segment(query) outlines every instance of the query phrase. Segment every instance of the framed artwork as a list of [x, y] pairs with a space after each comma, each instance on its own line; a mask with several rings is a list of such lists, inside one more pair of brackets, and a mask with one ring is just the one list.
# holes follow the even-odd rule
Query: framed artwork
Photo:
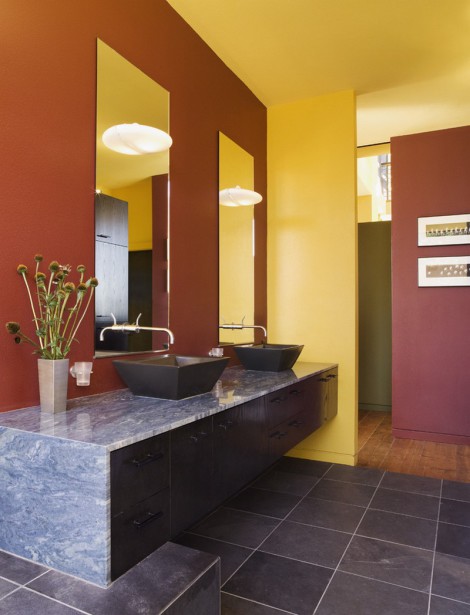
[[470, 243], [470, 214], [461, 214], [458, 215], [427, 217], [418, 218], [418, 246], [449, 245], [462, 244], [466, 244]]
[[446, 286], [470, 286], [470, 256], [455, 256], [452, 257], [418, 258], [418, 286], [423, 287]]

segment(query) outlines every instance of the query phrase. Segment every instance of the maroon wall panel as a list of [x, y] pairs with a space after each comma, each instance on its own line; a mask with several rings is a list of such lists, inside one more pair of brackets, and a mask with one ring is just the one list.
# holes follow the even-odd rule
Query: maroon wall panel
[[[26, 326], [31, 319], [24, 289], [15, 269], [19, 262], [32, 263], [34, 254], [41, 251], [46, 259], [94, 267], [94, 207], [96, 43], [97, 36], [170, 91], [170, 131], [174, 142], [170, 158], [171, 204], [171, 279], [170, 326], [175, 334], [177, 352], [206, 354], [218, 341], [218, 159], [218, 130], [222, 131], [255, 156], [255, 189], [266, 196], [266, 109], [164, 0], [83, 0], [79, 2], [11, 0], [0, 6], [0, 38], [2, 42], [0, 147], [1, 201], [0, 277], [3, 287], [0, 305], [0, 323], [16, 319]], [[3, 328], [0, 338], [0, 411], [38, 403], [36, 361], [27, 345], [16, 346]], [[123, 386], [108, 358], [95, 361], [92, 385], [85, 393], [97, 393]], [[93, 313], [89, 314], [79, 333], [79, 341], [70, 356], [71, 361], [92, 359], [93, 353]], [[261, 249], [261, 260], [257, 268], [258, 312], [260, 320], [266, 321], [266, 257]], [[257, 212], [260, 245], [266, 230], [266, 198]], [[69, 398], [84, 394], [70, 379]]]
[[417, 247], [417, 218], [422, 217], [470, 213], [470, 126], [392, 139], [393, 183], [392, 262], [392, 309], [393, 355], [392, 412], [394, 436], [460, 443], [470, 443], [470, 408], [469, 385], [470, 361], [470, 287], [418, 287], [417, 258], [424, 257], [470, 255], [470, 245]]

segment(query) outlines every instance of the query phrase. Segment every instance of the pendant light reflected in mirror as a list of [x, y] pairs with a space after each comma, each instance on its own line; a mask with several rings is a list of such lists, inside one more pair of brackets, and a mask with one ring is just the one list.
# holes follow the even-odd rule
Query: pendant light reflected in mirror
[[172, 139], [167, 133], [157, 128], [136, 123], [124, 124], [114, 125], [104, 131], [102, 138], [104, 145], [110, 149], [119, 153], [129, 155], [144, 155], [167, 151], [172, 146]]
[[262, 196], [258, 193], [252, 190], [244, 189], [239, 186], [231, 188], [227, 188], [219, 191], [219, 204], [221, 205], [233, 207], [254, 205], [262, 201]]

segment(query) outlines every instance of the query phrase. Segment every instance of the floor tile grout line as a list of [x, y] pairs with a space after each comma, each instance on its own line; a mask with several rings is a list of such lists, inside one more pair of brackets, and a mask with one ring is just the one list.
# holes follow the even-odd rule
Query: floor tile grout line
[[449, 601], [468, 606], [470, 606], [470, 601], [468, 602], [454, 598], [451, 598], [444, 595], [438, 594], [432, 594], [432, 596], [438, 597]]
[[379, 542], [383, 542], [389, 544], [402, 547], [407, 547], [411, 549], [415, 549], [431, 553], [434, 552], [432, 548], [421, 547], [417, 546], [394, 541], [367, 535], [359, 533], [356, 531], [354, 535], [355, 537], [362, 538]]
[[4, 580], [5, 581], [13, 584], [19, 587], [23, 586], [22, 585], [22, 584], [17, 582], [2, 575], [0, 575], [0, 580]]
[[441, 478], [440, 497], [438, 516], [436, 526], [435, 538], [434, 543], [433, 556], [431, 568], [430, 583], [429, 587], [428, 608], [427, 615], [431, 615], [431, 607], [432, 595], [433, 581], [435, 562], [436, 556], [437, 542], [438, 538], [440, 514], [442, 501], [443, 482]]
[[469, 528], [470, 530], [470, 525], [465, 525], [456, 523], [452, 523], [447, 521], [440, 521], [441, 524], [445, 525], [449, 525], [462, 528]]
[[369, 504], [365, 509], [362, 516], [356, 525], [355, 529], [351, 536], [351, 538], [345, 548], [341, 557], [338, 562], [336, 567], [319, 600], [312, 614], [315, 615], [323, 600], [332, 582], [335, 577], [344, 558], [346, 553], [355, 537], [356, 533], [366, 514], [369, 509], [369, 505], [376, 493], [379, 488], [382, 481], [385, 475], [385, 471], [382, 471], [382, 475], [370, 499]]
[[34, 581], [35, 581], [48, 573], [51, 570], [46, 570], [42, 572], [42, 573], [31, 579], [26, 583], [25, 582], [24, 586], [27, 586]]
[[369, 510], [380, 512], [383, 512], [391, 514], [398, 515], [414, 519], [417, 519], [427, 521], [436, 522], [438, 518], [425, 517], [417, 515], [413, 515], [401, 512], [391, 511], [393, 510], [388, 510], [384, 508], [378, 508], [370, 505]]
[[233, 507], [226, 505], [228, 506], [224, 506], [225, 509], [234, 511], [247, 513], [266, 518], [276, 520], [284, 521], [286, 518], [290, 513], [290, 512], [285, 516], [281, 517], [279, 516], [275, 516], [265, 513], [259, 513], [253, 512], [249, 510], [241, 508], [237, 508]]
[[429, 590], [421, 590], [411, 587], [390, 582], [383, 579], [379, 579], [375, 577], [371, 577], [366, 575], [360, 574], [346, 570], [341, 570], [340, 573], [364, 579], [391, 586], [416, 592], [420, 594], [428, 594]]
[[6, 598], [9, 596], [10, 596], [19, 590], [25, 587], [21, 585], [19, 585], [15, 587], [10, 591], [6, 594], [0, 598], [0, 603]]
[[0, 575], [0, 578], [6, 581], [15, 585], [13, 589], [6, 594], [0, 597], [0, 603], [4, 599], [10, 595], [14, 593], [19, 589], [30, 589], [28, 586], [29, 584], [38, 579], [49, 572], [49, 569], [46, 569], [38, 575], [30, 579], [24, 583], [19, 583]]
[[[230, 592], [225, 591], [221, 589], [221, 592], [239, 599], [244, 601], [263, 606], [268, 606], [264, 603], [254, 600], [245, 597], [239, 596]], [[275, 607], [269, 606], [269, 609], [270, 608], [284, 614], [289, 615], [298, 615], [298, 614]]]
[[23, 589], [41, 597], [66, 607], [74, 610], [78, 613], [80, 613], [83, 615], [93, 615], [93, 613], [89, 611], [85, 611], [79, 607], [74, 606], [70, 604], [66, 603], [51, 596], [42, 593], [30, 587], [25, 586], [21, 589]]
[[[223, 585], [224, 586], [229, 582], [240, 569], [241, 567], [247, 563], [249, 559], [253, 557], [253, 556], [273, 533], [278, 529], [287, 518], [300, 504], [307, 496], [305, 494], [289, 512], [276, 526], [242, 563], [234, 571], [226, 580]], [[321, 480], [326, 473], [334, 464], [330, 464], [330, 465], [320, 477], [314, 477], [317, 478], [316, 484]], [[270, 606], [269, 604], [265, 606]], [[261, 553], [265, 552], [260, 551]], [[222, 592], [222, 586], [221, 589]]]

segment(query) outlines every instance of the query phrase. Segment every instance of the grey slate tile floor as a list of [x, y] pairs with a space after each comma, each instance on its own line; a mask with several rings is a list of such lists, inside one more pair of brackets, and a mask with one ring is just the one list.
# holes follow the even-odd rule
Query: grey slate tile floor
[[377, 469], [343, 466], [285, 457], [270, 471], [178, 538], [178, 543], [221, 556], [222, 615], [470, 615], [470, 484], [385, 472]]
[[[470, 484], [385, 472], [376, 469], [344, 466], [284, 457], [267, 473], [177, 539], [178, 544], [221, 557], [222, 615], [470, 615]], [[0, 615], [74, 615], [81, 613], [116, 615], [158, 614], [160, 595], [152, 589], [162, 572], [150, 557], [115, 583], [109, 592], [0, 551]], [[207, 614], [188, 603], [182, 615]], [[211, 562], [195, 551], [194, 556], [202, 570]]]

